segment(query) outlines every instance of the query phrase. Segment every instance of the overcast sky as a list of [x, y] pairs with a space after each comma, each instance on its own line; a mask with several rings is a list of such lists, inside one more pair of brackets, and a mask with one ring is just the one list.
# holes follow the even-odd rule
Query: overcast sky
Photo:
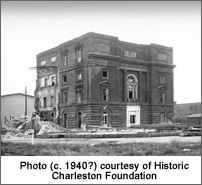
[[177, 2], [173, 1], [162, 2], [158, 1], [154, 2], [116, 1], [107, 2], [107, 1], [94, 2], [90, 1], [73, 2], [63, 1], [59, 2], [49, 1], [42, 2], [38, 1], [27, 2], [23, 1], [5, 2], [4, 0], [1, 4], [1, 94], [23, 93], [26, 85], [28, 89], [28, 94], [33, 95], [35, 89], [36, 71], [27, 69], [36, 65], [36, 55], [41, 52], [47, 50], [60, 44], [89, 32], [95, 32], [119, 37], [120, 40], [141, 44], [149, 44], [153, 43], [165, 45], [174, 48], [173, 61], [176, 66], [174, 70], [174, 100], [178, 103], [201, 102], [201, 1], [181, 1]]

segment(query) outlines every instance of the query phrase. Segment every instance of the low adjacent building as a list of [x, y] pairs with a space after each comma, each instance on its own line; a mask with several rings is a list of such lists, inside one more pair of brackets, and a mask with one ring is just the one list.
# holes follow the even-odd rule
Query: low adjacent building
[[187, 116], [194, 114], [198, 114], [201, 113], [201, 102], [197, 102], [195, 103], [189, 103], [175, 104], [174, 107], [174, 121], [179, 121], [186, 122], [187, 120]]
[[201, 125], [201, 113], [197, 114], [194, 114], [187, 116], [187, 122], [189, 123], [193, 123], [199, 125]]
[[[31, 116], [34, 111], [35, 111], [34, 106], [34, 96], [22, 94], [23, 93], [17, 93], [13, 94], [3, 95], [1, 97], [1, 123], [3, 123], [4, 124], [6, 120], [11, 120], [12, 118], [16, 118], [20, 116], [24, 116], [26, 111], [25, 109], [27, 106], [27, 115], [30, 116]], [[27, 98], [27, 104], [26, 106], [25, 99], [25, 95]]]

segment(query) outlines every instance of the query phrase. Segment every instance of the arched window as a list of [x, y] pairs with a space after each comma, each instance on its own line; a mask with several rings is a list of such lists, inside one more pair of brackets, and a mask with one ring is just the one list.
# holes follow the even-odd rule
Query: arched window
[[127, 98], [128, 102], [134, 102], [138, 100], [138, 81], [135, 75], [129, 75], [126, 80], [127, 90]]

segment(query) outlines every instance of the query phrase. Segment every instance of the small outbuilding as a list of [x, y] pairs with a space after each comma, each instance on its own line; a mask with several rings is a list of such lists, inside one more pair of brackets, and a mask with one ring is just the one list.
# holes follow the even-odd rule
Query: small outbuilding
[[194, 123], [200, 125], [201, 123], [201, 113], [197, 113], [199, 114], [194, 114], [187, 116], [187, 122], [190, 123]]

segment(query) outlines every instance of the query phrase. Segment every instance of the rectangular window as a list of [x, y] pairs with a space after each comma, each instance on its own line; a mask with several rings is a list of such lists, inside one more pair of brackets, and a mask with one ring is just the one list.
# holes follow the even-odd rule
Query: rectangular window
[[43, 98], [43, 104], [45, 108], [47, 106], [46, 101], [46, 97]]
[[40, 82], [40, 87], [44, 87], [45, 84], [43, 83], [45, 82], [43, 77], [42, 79], [41, 77]]
[[55, 106], [54, 105], [54, 96], [51, 96], [51, 107]]
[[62, 59], [62, 64], [64, 67], [68, 66], [68, 53], [64, 53], [66, 54], [63, 54]]
[[158, 60], [166, 60], [167, 58], [165, 54], [158, 54]]
[[63, 77], [63, 83], [67, 83], [67, 76], [65, 74]]
[[160, 76], [160, 84], [165, 85], [165, 76]]
[[77, 81], [81, 81], [82, 79], [82, 72], [80, 71], [78, 72], [77, 73]]
[[82, 91], [82, 89], [77, 89], [76, 92], [76, 101], [77, 103], [81, 103]]
[[81, 48], [77, 48], [76, 51], [76, 62], [79, 63], [82, 61], [82, 55]]
[[108, 78], [108, 70], [103, 70], [102, 73], [102, 77], [104, 78]]
[[48, 78], [46, 78], [44, 79], [45, 83], [45, 87], [49, 86], [48, 85]]
[[52, 57], [51, 58], [51, 62], [55, 62], [56, 60], [56, 56]]
[[129, 99], [133, 99], [133, 93], [132, 89], [129, 89]]
[[45, 65], [46, 63], [45, 59], [44, 61], [41, 61], [41, 66]]
[[136, 52], [134, 51], [125, 50], [124, 53], [125, 56], [129, 57], [136, 58]]
[[160, 102], [163, 103], [165, 103], [165, 92], [161, 92], [160, 98]]
[[62, 91], [62, 101], [63, 103], [67, 103], [67, 91], [65, 90], [66, 91]]
[[109, 53], [110, 51], [110, 46], [105, 44], [99, 44], [99, 51], [103, 52], [102, 51]]
[[109, 99], [109, 89], [103, 89], [103, 99], [104, 101], [108, 101]]
[[53, 87], [56, 83], [55, 80], [55, 76], [52, 76], [51, 79], [51, 84]]

